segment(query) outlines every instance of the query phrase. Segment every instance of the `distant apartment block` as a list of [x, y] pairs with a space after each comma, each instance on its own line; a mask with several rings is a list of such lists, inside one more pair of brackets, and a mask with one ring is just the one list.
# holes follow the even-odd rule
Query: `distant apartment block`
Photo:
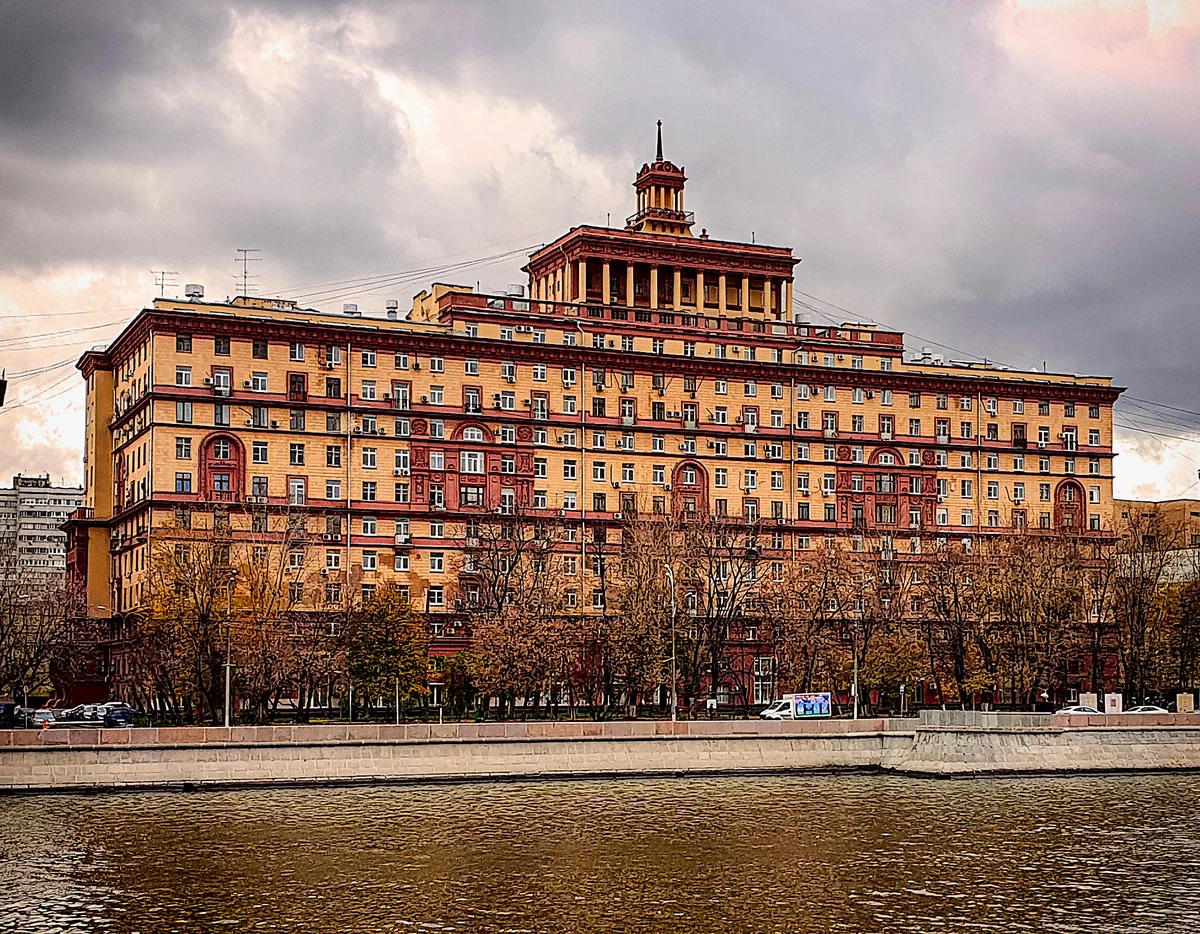
[[0, 487], [0, 547], [12, 550], [12, 560], [5, 560], [5, 573], [15, 572], [24, 580], [51, 579], [64, 576], [66, 567], [65, 547], [67, 534], [60, 528], [71, 514], [84, 503], [83, 487], [53, 485], [49, 476], [30, 476], [16, 475], [11, 488]]

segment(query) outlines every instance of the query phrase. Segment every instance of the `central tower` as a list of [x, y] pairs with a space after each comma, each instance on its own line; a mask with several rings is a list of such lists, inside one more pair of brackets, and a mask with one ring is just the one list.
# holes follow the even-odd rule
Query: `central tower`
[[628, 218], [626, 229], [633, 232], [665, 234], [688, 237], [692, 237], [693, 214], [684, 210], [684, 187], [686, 180], [684, 170], [663, 158], [661, 119], [657, 123], [657, 145], [655, 161], [651, 164], [643, 164], [635, 179], [634, 186], [637, 193], [637, 212]]

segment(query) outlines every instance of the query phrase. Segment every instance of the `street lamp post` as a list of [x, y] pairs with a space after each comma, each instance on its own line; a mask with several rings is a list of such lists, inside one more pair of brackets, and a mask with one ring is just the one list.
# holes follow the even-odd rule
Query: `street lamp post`
[[677, 675], [676, 636], [677, 601], [675, 579], [671, 565], [664, 565], [664, 569], [667, 575], [671, 592], [671, 689], [670, 693], [671, 717], [672, 722], [677, 721]]
[[230, 570], [227, 594], [227, 648], [225, 664], [225, 692], [224, 715], [224, 726], [228, 729], [231, 725], [231, 638], [232, 616], [232, 601], [233, 591], [238, 571], [234, 568]]

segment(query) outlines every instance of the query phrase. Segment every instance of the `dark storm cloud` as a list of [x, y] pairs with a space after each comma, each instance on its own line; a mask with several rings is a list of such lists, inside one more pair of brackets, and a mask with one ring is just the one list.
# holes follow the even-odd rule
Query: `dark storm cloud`
[[[616, 219], [629, 210], [631, 174], [652, 152], [654, 119], [664, 118], [667, 156], [688, 167], [690, 206], [714, 235], [792, 244], [801, 258], [797, 286], [914, 333], [1006, 362], [1112, 375], [1144, 396], [1187, 405], [1200, 389], [1195, 295], [1200, 294], [1200, 161], [1195, 113], [1200, 112], [1200, 60], [1194, 28], [1148, 51], [1144, 16], [1117, 17], [1115, 32], [1015, 48], [1004, 29], [1053, 29], [997, 3], [363, 3], [5, 3], [0, 14], [0, 267], [52, 270], [57, 264], [223, 266], [237, 244], [264, 247], [276, 286], [404, 267], [610, 210]], [[451, 153], [475, 165], [453, 188], [425, 177], [414, 129], [376, 81], [381, 69], [442, 99], [477, 97], [497, 112], [515, 106], [513, 132], [544, 110], [563, 139], [600, 169], [612, 203], [593, 204], [557, 149], [528, 155], [545, 177], [534, 197], [501, 168], [508, 141], [501, 126], [476, 151]], [[304, 33], [304, 66], [266, 94], [246, 68], [271, 70], [238, 44], [239, 31], [263, 22], [281, 34]]]

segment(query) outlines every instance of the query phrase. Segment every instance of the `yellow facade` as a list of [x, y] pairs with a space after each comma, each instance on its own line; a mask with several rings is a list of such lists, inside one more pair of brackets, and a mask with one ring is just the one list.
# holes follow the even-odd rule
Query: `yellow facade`
[[682, 173], [660, 158], [639, 176], [639, 208], [625, 230], [578, 227], [530, 257], [527, 296], [483, 296], [466, 287], [439, 284], [417, 295], [406, 318], [382, 319], [324, 312], [273, 299], [237, 299], [229, 303], [156, 299], [108, 348], [80, 360], [87, 382], [87, 499], [95, 532], [112, 538], [103, 588], [95, 582], [98, 539], [89, 547], [89, 601], [103, 590], [114, 613], [137, 612], [155, 536], [184, 520], [206, 528], [215, 510], [229, 514], [236, 535], [253, 511], [302, 516], [312, 537], [307, 560], [326, 568], [326, 587], [357, 588], [396, 578], [431, 612], [446, 606], [469, 523], [516, 509], [557, 525], [565, 553], [579, 549], [582, 575], [589, 555], [615, 548], [615, 531], [630, 511], [708, 511], [762, 523], [768, 554], [793, 555], [826, 538], [885, 537], [901, 553], [941, 537], [1002, 534], [1016, 526], [1072, 526], [1091, 535], [1113, 534], [1112, 380], [903, 359], [903, 335], [864, 325], [820, 326], [793, 319], [791, 250], [694, 236], [682, 205]]

